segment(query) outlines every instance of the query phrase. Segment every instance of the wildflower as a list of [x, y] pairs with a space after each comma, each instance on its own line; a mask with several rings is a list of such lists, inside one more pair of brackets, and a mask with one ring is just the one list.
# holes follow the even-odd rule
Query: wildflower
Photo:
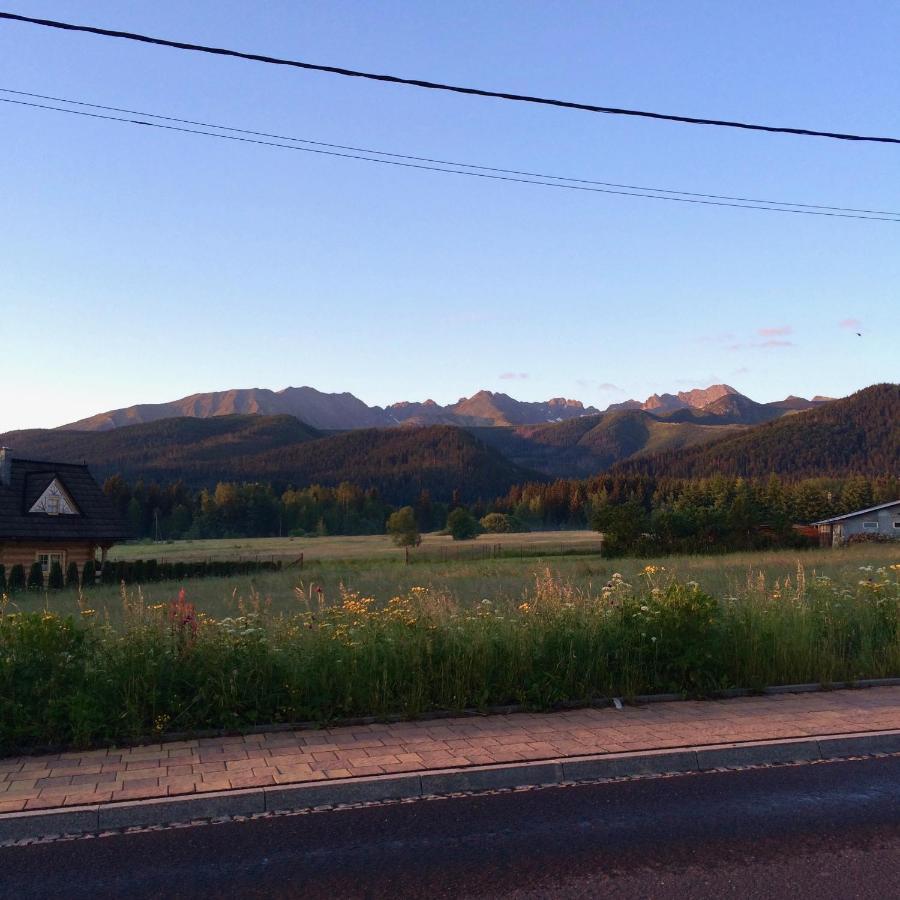
[[179, 636], [187, 634], [191, 640], [196, 636], [198, 622], [193, 604], [186, 601], [186, 592], [183, 587], [179, 592], [177, 599], [171, 602], [169, 606], [169, 618], [173, 631]]
[[154, 731], [161, 733], [164, 731], [170, 720], [169, 716], [165, 714], [160, 714], [154, 720]]

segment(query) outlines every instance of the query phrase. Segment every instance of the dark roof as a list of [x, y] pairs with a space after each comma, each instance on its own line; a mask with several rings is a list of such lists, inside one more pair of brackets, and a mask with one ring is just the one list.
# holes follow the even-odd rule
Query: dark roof
[[[0, 484], [0, 539], [117, 541], [132, 538], [130, 530], [103, 492], [85, 465], [15, 459], [11, 459], [11, 476], [9, 485]], [[27, 512], [55, 478], [74, 502], [77, 515], [51, 515]]]
[[889, 508], [900, 505], [900, 499], [875, 506], [859, 510], [842, 515], [833, 517], [812, 523], [812, 525], [822, 525], [831, 524], [840, 521]]

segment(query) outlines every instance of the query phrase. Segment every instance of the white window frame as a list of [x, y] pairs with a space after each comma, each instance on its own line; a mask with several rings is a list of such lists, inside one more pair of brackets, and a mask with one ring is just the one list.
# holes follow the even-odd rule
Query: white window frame
[[862, 527], [864, 531], [879, 531], [879, 522], [876, 520], [864, 520], [862, 523]]
[[44, 550], [35, 552], [35, 561], [40, 563], [45, 577], [48, 576], [54, 561], [59, 562], [62, 571], [65, 572], [66, 564], [66, 550], [55, 551]]

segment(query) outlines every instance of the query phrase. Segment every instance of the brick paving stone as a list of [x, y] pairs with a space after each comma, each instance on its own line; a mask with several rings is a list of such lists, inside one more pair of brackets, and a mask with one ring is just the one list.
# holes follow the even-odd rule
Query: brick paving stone
[[159, 782], [159, 777], [148, 777], [140, 773], [130, 776], [126, 773], [117, 783], [121, 783], [125, 789], [134, 789], [158, 786]]
[[26, 801], [23, 809], [28, 810], [49, 809], [58, 807], [61, 803], [57, 800], [43, 800], [39, 798], [36, 798]]
[[643, 750], [883, 730], [900, 729], [900, 686], [818, 693], [769, 695], [728, 700], [655, 703], [622, 709], [594, 708], [545, 714], [536, 713], [391, 723], [198, 739], [130, 748], [0, 759], [0, 813], [59, 806], [76, 802], [103, 802], [343, 778]]
[[164, 762], [159, 758], [151, 759], [147, 759], [141, 759], [133, 762], [129, 761], [124, 764], [126, 772], [141, 771], [156, 769], [160, 767]]
[[114, 791], [111, 798], [113, 802], [136, 800], [157, 798], [163, 796], [165, 796], [158, 787], [152, 788], [135, 788], [124, 790]]
[[384, 770], [380, 767], [376, 766], [363, 766], [359, 767], [351, 767], [351, 775], [354, 777], [361, 777], [384, 774]]
[[266, 786], [277, 784], [273, 775], [255, 775], [251, 772], [240, 772], [229, 778], [231, 788], [235, 789]]

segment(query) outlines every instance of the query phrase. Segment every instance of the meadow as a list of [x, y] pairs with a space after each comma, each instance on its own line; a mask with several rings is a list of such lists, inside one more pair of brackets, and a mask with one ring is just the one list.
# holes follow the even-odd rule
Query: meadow
[[900, 555], [896, 546], [872, 545], [841, 549], [633, 560], [553, 555], [406, 563], [396, 550], [381, 557], [330, 558], [249, 579], [217, 579], [16, 595], [0, 600], [0, 753], [54, 746], [83, 747], [213, 729], [235, 731], [259, 725], [372, 716], [417, 716], [437, 710], [486, 709], [513, 703], [540, 710], [607, 697], [673, 692], [702, 698], [721, 690], [807, 682], [824, 684], [900, 675]]
[[[170, 602], [182, 587], [196, 608], [216, 618], [239, 614], [241, 604], [260, 600], [275, 614], [290, 614], [298, 609], [298, 589], [308, 598], [340, 599], [342, 587], [385, 603], [393, 596], [419, 586], [451, 596], [463, 606], [485, 600], [513, 606], [533, 585], [537, 576], [548, 569], [579, 592], [594, 593], [617, 571], [630, 583], [646, 565], [661, 566], [682, 582], [695, 581], [715, 597], [740, 596], [796, 578], [798, 564], [813, 578], [826, 575], [837, 583], [856, 584], [860, 566], [879, 567], [900, 561], [900, 546], [860, 545], [840, 549], [784, 550], [764, 552], [675, 556], [653, 559], [607, 559], [598, 554], [597, 534], [586, 531], [552, 531], [488, 536], [463, 544], [437, 534], [424, 535], [421, 547], [411, 551], [408, 566], [402, 549], [396, 548], [386, 536], [329, 537], [304, 540], [285, 538], [177, 542], [166, 544], [130, 544], [112, 548], [111, 559], [149, 559], [179, 561], [239, 559], [281, 559], [286, 565], [304, 553], [304, 565], [255, 575], [129, 585], [129, 594], [139, 591], [147, 605]], [[119, 586], [97, 586], [85, 592], [82, 601], [71, 591], [18, 593], [11, 598], [9, 609], [79, 615], [85, 601], [101, 621], [120, 623], [124, 607]], [[503, 556], [483, 558], [493, 545], [499, 545]]]

